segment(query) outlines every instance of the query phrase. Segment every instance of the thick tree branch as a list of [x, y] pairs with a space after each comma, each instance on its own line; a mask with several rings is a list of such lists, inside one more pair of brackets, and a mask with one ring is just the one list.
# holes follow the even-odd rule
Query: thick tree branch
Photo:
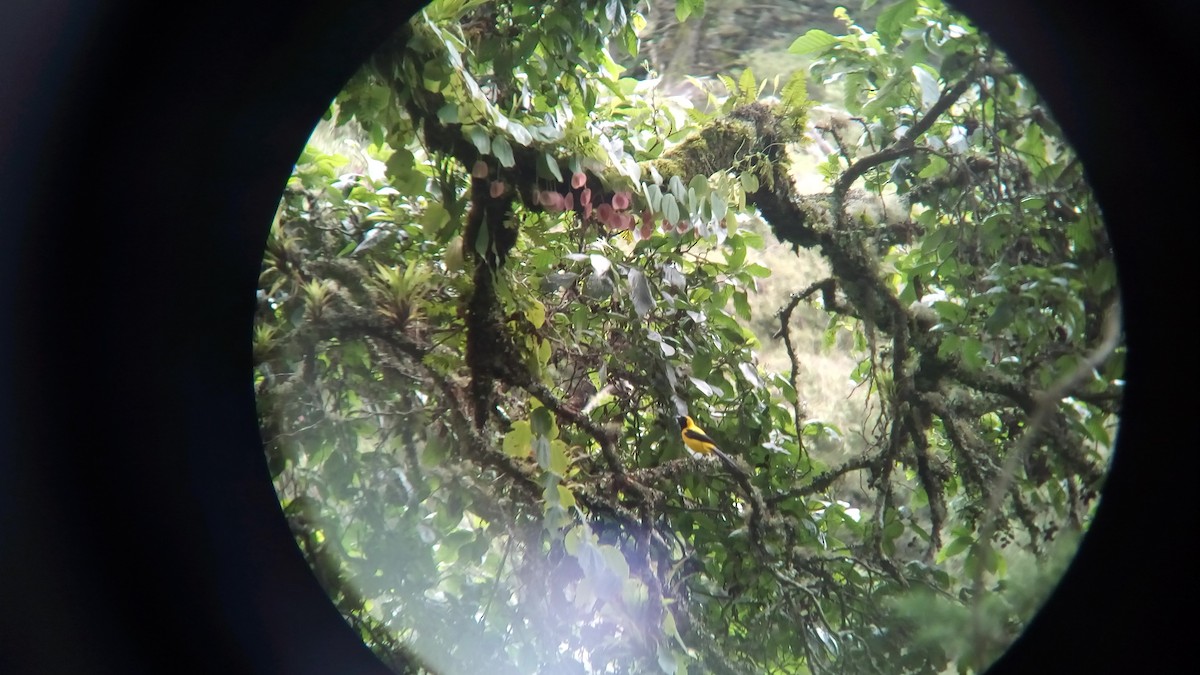
[[967, 75], [953, 86], [943, 90], [938, 99], [923, 116], [914, 123], [897, 141], [875, 153], [862, 158], [849, 167], [838, 179], [833, 186], [832, 199], [837, 204], [841, 203], [846, 193], [854, 182], [872, 168], [900, 158], [911, 153], [915, 147], [915, 141], [933, 126], [936, 120], [956, 102], [978, 78], [984, 70], [984, 62], [978, 61]]

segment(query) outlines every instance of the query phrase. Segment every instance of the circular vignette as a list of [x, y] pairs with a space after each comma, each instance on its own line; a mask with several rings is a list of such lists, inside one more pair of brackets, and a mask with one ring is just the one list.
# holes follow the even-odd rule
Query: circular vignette
[[[133, 3], [123, 3], [76, 25], [49, 10], [18, 26], [49, 30], [86, 53], [50, 40], [21, 54], [45, 66], [7, 79], [24, 105], [16, 115], [5, 99], [4, 174], [28, 176], [3, 187], [16, 226], [6, 253], [4, 311], [9, 351], [2, 460], [3, 569], [16, 583], [4, 592], [5, 671], [154, 671], [185, 663], [207, 671], [250, 672], [382, 672], [348, 632], [300, 561], [268, 486], [245, 375], [250, 365], [245, 346], [262, 238], [284, 175], [321, 107], [385, 32], [373, 35], [351, 19], [332, 20], [329, 6], [208, 4], [186, 18], [149, 16]], [[1160, 290], [1184, 286], [1169, 276], [1189, 246], [1174, 246], [1174, 201], [1144, 201], [1144, 194], [1186, 194], [1179, 175], [1123, 172], [1117, 159], [1152, 167], [1162, 144], [1133, 144], [1117, 158], [1109, 150], [1168, 88], [1152, 76], [1155, 63], [1190, 63], [1169, 45], [1146, 60], [1112, 49], [1128, 31], [1123, 18], [1098, 14], [1079, 32], [1064, 4], [960, 2], [960, 6], [1002, 44], [1048, 99], [1091, 173], [1115, 241], [1127, 307], [1130, 388], [1116, 458], [1099, 514], [1073, 568], [1029, 631], [995, 667], [1002, 672], [1080, 668], [1101, 672], [1170, 661], [1175, 630], [1121, 618], [1168, 615], [1188, 607], [1188, 595], [1174, 590], [1168, 564], [1127, 546], [1130, 541], [1172, 541], [1193, 506], [1178, 494], [1153, 494], [1161, 471], [1193, 476], [1195, 459], [1171, 452], [1185, 398], [1157, 399], [1170, 362], [1150, 331], [1166, 302]], [[65, 75], [70, 87], [55, 93], [36, 77]], [[1144, 651], [1102, 649], [1136, 638]], [[1159, 5], [1167, 27], [1190, 25]], [[142, 198], [132, 206], [118, 197], [140, 186]], [[1088, 590], [1099, 580], [1113, 582], [1102, 598]], [[10, 118], [35, 132], [20, 138]], [[324, 64], [301, 74], [297, 62]], [[130, 170], [108, 170], [120, 156]], [[30, 46], [33, 42], [6, 38], [4, 45]], [[1156, 504], [1155, 518], [1145, 518], [1146, 503]], [[298, 35], [326, 36], [307, 44]], [[1114, 81], [1126, 92], [1113, 100]], [[282, 88], [295, 98], [272, 98]]]

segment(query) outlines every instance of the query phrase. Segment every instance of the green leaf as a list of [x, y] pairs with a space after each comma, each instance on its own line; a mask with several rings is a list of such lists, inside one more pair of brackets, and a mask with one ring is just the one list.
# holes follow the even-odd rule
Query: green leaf
[[1091, 438], [1099, 444], [1106, 447], [1111, 444], [1111, 439], [1107, 429], [1105, 426], [1103, 418], [1097, 415], [1090, 415], [1084, 422], [1084, 427]]
[[491, 244], [489, 230], [485, 225], [478, 228], [474, 244], [474, 250], [480, 258], [486, 257]]
[[739, 179], [743, 189], [746, 194], [752, 194], [758, 191], [759, 187], [759, 180], [752, 172], [746, 171], [739, 174]]
[[491, 154], [491, 141], [489, 136], [483, 127], [473, 125], [468, 127], [463, 128], [470, 141], [475, 145], [480, 154]]
[[606, 544], [597, 547], [606, 567], [619, 579], [623, 581], [629, 577], [630, 572], [629, 565], [622, 551], [615, 546]]
[[725, 263], [727, 268], [732, 270], [737, 269], [746, 261], [746, 246], [741, 239], [731, 239], [730, 244], [731, 250], [725, 258]]
[[949, 165], [947, 161], [941, 157], [936, 155], [931, 155], [927, 165], [918, 173], [918, 177], [922, 179], [932, 178], [940, 175], [946, 171]]
[[986, 320], [984, 326], [988, 333], [991, 335], [997, 336], [1012, 323], [1016, 316], [1016, 303], [1007, 298], [999, 303]]
[[570, 463], [567, 454], [567, 446], [565, 442], [557, 439], [551, 442], [550, 451], [550, 471], [559, 476], [565, 475]]
[[505, 454], [514, 457], [527, 457], [531, 455], [533, 435], [528, 420], [518, 420], [513, 422], [512, 428], [504, 437], [502, 445]]
[[451, 217], [449, 213], [442, 204], [435, 202], [430, 202], [426, 208], [425, 213], [421, 216], [422, 232], [428, 239], [436, 239], [442, 230], [449, 222]]
[[682, 23], [686, 21], [690, 16], [694, 15], [699, 16], [703, 15], [705, 7], [705, 0], [677, 0], [675, 8], [677, 20]]
[[960, 305], [956, 303], [948, 301], [935, 301], [932, 305], [933, 309], [937, 312], [942, 322], [955, 326], [960, 324], [966, 319], [966, 310]]
[[968, 535], [961, 535], [954, 539], [944, 547], [936, 556], [936, 561], [940, 564], [949, 558], [957, 556], [964, 551], [974, 543], [974, 539]]
[[825, 31], [818, 29], [811, 29], [802, 36], [794, 41], [788, 48], [788, 52], [792, 54], [803, 55], [823, 51], [840, 42], [838, 38]]
[[[559, 484], [556, 488], [559, 503], [564, 510], [570, 510], [576, 508], [576, 501], [573, 492], [566, 486]], [[554, 461], [552, 456], [552, 466]]]
[[893, 44], [899, 40], [904, 23], [916, 15], [918, 0], [902, 0], [882, 10], [876, 20], [876, 30], [882, 42], [887, 45]]
[[748, 273], [757, 278], [766, 278], [771, 276], [772, 272], [770, 269], [757, 263], [750, 263], [745, 268]]
[[740, 99], [744, 102], [751, 102], [755, 97], [757, 86], [751, 67], [747, 66], [740, 75], [738, 84], [741, 91]]
[[531, 303], [525, 310], [525, 315], [535, 329], [539, 329], [544, 325], [546, 316], [546, 310], [545, 305], [535, 299]]
[[987, 360], [983, 353], [983, 345], [981, 341], [976, 338], [970, 337], [963, 337], [961, 344], [961, 354], [964, 363], [970, 370], [982, 370], [987, 364]]
[[556, 437], [558, 433], [552, 413], [546, 407], [537, 407], [532, 410], [530, 414], [530, 420], [532, 432], [540, 436], [551, 438]]
[[397, 148], [385, 163], [387, 174], [394, 178], [406, 175], [412, 172], [415, 159], [414, 153], [405, 148]]
[[585, 538], [585, 527], [575, 527], [568, 531], [563, 539], [563, 546], [568, 555], [578, 558], [581, 548], [587, 546], [588, 543]]

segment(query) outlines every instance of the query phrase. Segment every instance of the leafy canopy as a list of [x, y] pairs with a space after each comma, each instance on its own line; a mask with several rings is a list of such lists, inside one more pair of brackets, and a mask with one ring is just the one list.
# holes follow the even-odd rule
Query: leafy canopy
[[[1122, 385], [1115, 274], [1101, 218], [1079, 164], [1034, 90], [969, 22], [934, 0], [903, 0], [883, 8], [871, 32], [846, 17], [842, 36], [812, 29], [790, 47], [813, 60], [810, 72], [759, 82], [750, 69], [717, 79], [706, 111], [656, 92], [657, 78], [631, 79], [645, 20], [632, 0], [549, 3], [438, 0], [416, 17], [351, 80], [329, 110], [324, 142], [315, 137], [298, 161], [267, 241], [254, 342], [262, 430], [277, 489], [301, 548], [345, 617], [397, 672], [594, 672], [979, 672], [1011, 642], [1044, 597], [1089, 521], [1112, 440]], [[791, 311], [810, 302], [829, 315], [828, 334], [849, 333], [862, 361], [848, 376], [869, 392], [873, 423], [846, 457], [822, 453], [816, 443], [841, 431], [806, 414], [806, 399], [822, 396], [794, 376], [802, 359]], [[755, 362], [761, 346], [747, 327], [770, 269], [758, 262], [765, 236], [822, 252], [830, 277], [794, 293], [776, 316], [793, 372], [769, 373]], [[726, 463], [689, 457], [673, 420], [692, 415], [732, 458]], [[829, 193], [797, 194], [791, 161], [797, 149], [818, 153]], [[704, 0], [678, 0], [678, 21], [703, 21]], [[820, 110], [807, 97], [810, 76], [830, 98]], [[771, 233], [745, 225], [757, 214]]]

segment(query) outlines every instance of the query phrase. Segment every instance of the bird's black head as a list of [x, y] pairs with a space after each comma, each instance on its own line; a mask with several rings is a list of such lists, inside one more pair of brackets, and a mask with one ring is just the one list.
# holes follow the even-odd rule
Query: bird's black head
[[684, 416], [679, 416], [677, 419], [679, 425], [682, 429], [688, 427], [688, 418]]

